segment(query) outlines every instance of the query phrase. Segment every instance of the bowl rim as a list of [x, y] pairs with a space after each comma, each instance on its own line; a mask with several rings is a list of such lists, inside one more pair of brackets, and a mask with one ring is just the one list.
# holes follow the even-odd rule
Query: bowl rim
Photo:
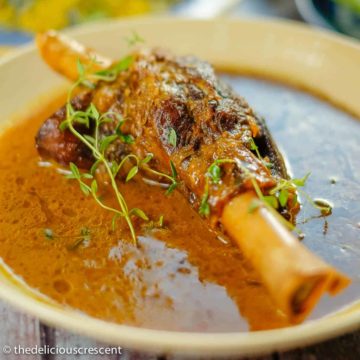
[[[60, 326], [68, 330], [113, 344], [135, 348], [140, 348], [147, 351], [180, 353], [187, 355], [202, 354], [221, 356], [230, 355], [250, 355], [261, 354], [277, 350], [286, 350], [296, 346], [312, 344], [350, 331], [360, 327], [360, 308], [341, 312], [336, 314], [295, 326], [279, 329], [250, 332], [205, 333], [156, 330], [112, 323], [90, 317], [72, 309], [59, 307], [27, 295], [18, 287], [2, 283], [0, 287], [0, 298], [12, 304], [21, 310], [39, 318], [45, 323], [54, 326]], [[115, 29], [119, 26], [130, 26], [142, 22], [152, 23], [157, 22], [168, 24], [173, 22], [226, 23], [242, 22], [254, 26], [265, 23], [269, 26], [281, 26], [288, 31], [311, 33], [320, 38], [325, 38], [340, 47], [353, 48], [356, 52], [360, 53], [359, 43], [342, 35], [331, 33], [327, 31], [309, 28], [296, 22], [287, 20], [251, 19], [219, 19], [215, 20], [160, 17], [149, 17], [145, 16], [122, 20], [103, 21], [89, 25], [75, 27], [64, 32], [75, 36], [111, 28]], [[31, 43], [0, 57], [0, 72], [2, 66], [20, 57], [35, 52], [35, 45]]]

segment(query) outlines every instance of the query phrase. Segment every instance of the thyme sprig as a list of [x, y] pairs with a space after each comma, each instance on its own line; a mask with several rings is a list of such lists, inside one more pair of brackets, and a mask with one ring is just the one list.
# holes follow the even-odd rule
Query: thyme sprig
[[74, 242], [67, 247], [69, 251], [70, 250], [74, 250], [77, 249], [80, 245], [91, 240], [91, 233], [89, 228], [85, 227], [82, 227], [80, 231], [80, 236], [76, 238]]
[[198, 210], [200, 215], [204, 217], [208, 217], [209, 216], [211, 211], [210, 206], [208, 201], [209, 199], [209, 179], [210, 178], [206, 177], [205, 182], [205, 187], [203, 195], [201, 199], [200, 205]]
[[254, 151], [257, 157], [263, 164], [265, 166], [270, 169], [273, 168], [273, 164], [270, 162], [265, 160], [261, 155], [258, 147], [255, 142], [255, 140], [251, 137], [249, 140], [249, 144], [250, 150]]
[[221, 179], [222, 173], [220, 165], [226, 163], [234, 163], [235, 161], [231, 159], [217, 159], [209, 166], [205, 175], [205, 189], [200, 203], [199, 210], [199, 214], [204, 217], [208, 217], [211, 211], [210, 206], [208, 202], [209, 198], [209, 180], [214, 184], [218, 184]]
[[205, 175], [205, 183], [204, 192], [200, 202], [199, 211], [200, 215], [207, 217], [209, 216], [211, 211], [209, 203], [209, 184], [210, 180], [214, 184], [218, 184], [221, 182], [222, 174], [221, 165], [225, 163], [234, 163], [245, 175], [246, 179], [250, 180], [253, 188], [258, 198], [253, 201], [249, 207], [249, 212], [252, 213], [262, 205], [266, 206], [273, 214], [277, 216], [282, 223], [291, 230], [299, 231], [293, 224], [282, 217], [276, 210], [287, 205], [291, 194], [292, 196], [292, 205], [295, 206], [298, 202], [297, 192], [303, 194], [307, 201], [315, 208], [321, 211], [321, 214], [326, 216], [330, 214], [332, 209], [330, 205], [323, 202], [315, 201], [304, 191], [298, 188], [305, 186], [310, 174], [309, 172], [303, 178], [285, 179], [280, 179], [276, 186], [269, 190], [268, 195], [265, 195], [257, 182], [255, 175], [251, 173], [247, 167], [232, 159], [217, 159], [209, 166]]
[[126, 182], [130, 180], [138, 173], [140, 169], [146, 172], [153, 174], [153, 175], [167, 179], [170, 183], [169, 187], [167, 188], [166, 195], [170, 195], [174, 191], [178, 185], [178, 179], [177, 181], [178, 175], [174, 164], [170, 159], [170, 165], [171, 175], [158, 171], [147, 165], [153, 158], [153, 154], [149, 153], [145, 158], [141, 160], [136, 155], [132, 154], [127, 155], [123, 160], [124, 162], [128, 158], [132, 158], [136, 163], [130, 170], [126, 178]]
[[146, 223], [146, 224], [144, 227], [145, 230], [147, 231], [151, 231], [156, 230], [165, 229], [164, 218], [163, 214], [162, 216], [161, 214], [159, 218], [157, 221], [152, 220]]
[[[116, 140], [117, 135], [112, 135], [99, 139], [99, 128], [101, 124], [101, 116], [94, 106], [91, 105], [84, 114], [74, 110], [70, 102], [68, 102], [66, 107], [67, 109], [67, 118], [62, 124], [62, 128], [66, 128], [84, 144], [91, 150], [95, 161], [89, 173], [80, 173], [78, 167], [73, 163], [70, 164], [70, 168], [71, 174], [66, 177], [70, 179], [75, 179], [79, 182], [80, 188], [86, 196], [91, 194], [95, 201], [104, 209], [114, 213], [113, 220], [113, 225], [117, 218], [123, 217], [126, 221], [130, 230], [134, 243], [137, 244], [135, 231], [130, 217], [132, 214], [137, 215], [136, 212], [129, 210], [126, 202], [118, 187], [115, 178], [117, 172], [114, 172], [114, 165], [108, 161], [105, 154], [107, 149], [112, 142]], [[98, 195], [98, 183], [94, 176], [95, 171], [100, 164], [103, 165], [109, 177], [111, 185], [119, 206], [119, 208], [114, 208], [107, 205], [102, 201]], [[83, 124], [90, 128], [90, 120], [95, 120], [95, 136], [85, 135], [82, 134], [73, 126], [78, 123]], [[91, 186], [82, 179], [92, 179]]]
[[177, 144], [177, 135], [175, 129], [170, 127], [168, 131], [168, 143], [174, 148], [176, 148]]
[[74, 242], [70, 244], [67, 248], [69, 249], [67, 250], [75, 250], [80, 245], [85, 242], [89, 242], [91, 239], [91, 232], [89, 228], [87, 227], [82, 227], [80, 230], [80, 234], [78, 235], [59, 235], [55, 233], [54, 232], [51, 228], [45, 228], [43, 229], [43, 233], [46, 239], [48, 240], [65, 239], [69, 238], [74, 240]]
[[233, 163], [242, 170], [245, 175], [246, 179], [249, 179], [258, 198], [253, 201], [250, 205], [248, 210], [250, 213], [255, 211], [257, 209], [262, 205], [269, 209], [270, 212], [274, 214], [284, 226], [299, 233], [300, 232], [292, 223], [288, 221], [279, 214], [276, 210], [278, 207], [278, 202], [277, 198], [273, 195], [264, 195], [256, 179], [254, 174], [252, 174], [248, 168], [236, 161], [232, 159], [217, 159], [210, 165], [205, 176], [206, 176], [206, 180], [205, 189], [201, 202], [199, 209], [199, 214], [206, 217], [210, 215], [210, 207], [208, 202], [209, 194], [209, 178], [214, 184], [218, 184], [220, 182], [222, 173], [221, 170], [220, 165], [226, 163]]
[[[87, 196], [91, 195], [99, 206], [108, 211], [113, 212], [112, 225], [114, 231], [117, 219], [124, 218], [130, 231], [134, 244], [137, 245], [137, 238], [131, 217], [135, 216], [145, 221], [149, 221], [148, 217], [143, 210], [136, 208], [129, 209], [124, 197], [119, 189], [116, 178], [125, 163], [130, 162], [135, 163], [128, 172], [126, 178], [126, 183], [134, 178], [141, 169], [160, 177], [165, 178], [171, 182], [166, 193], [170, 194], [178, 185], [176, 168], [171, 160], [170, 163], [171, 175], [163, 173], [151, 168], [148, 163], [153, 159], [153, 154], [148, 154], [144, 159], [140, 159], [137, 155], [131, 153], [124, 156], [118, 164], [115, 160], [110, 161], [107, 156], [107, 151], [110, 145], [117, 140], [129, 144], [134, 143], [134, 139], [131, 134], [126, 134], [121, 130], [125, 120], [119, 113], [109, 112], [101, 114], [92, 102], [85, 111], [75, 110], [71, 102], [72, 94], [78, 86], [84, 86], [94, 88], [98, 80], [107, 81], [114, 81], [120, 72], [126, 70], [130, 65], [132, 60], [127, 56], [109, 69], [96, 72], [88, 75], [83, 64], [78, 60], [77, 64], [79, 76], [78, 80], [73, 84], [68, 93], [66, 108], [66, 119], [61, 123], [59, 128], [63, 131], [67, 129], [89, 149], [90, 149], [95, 160], [89, 172], [81, 172], [75, 163], [70, 163], [69, 166], [70, 173], [66, 175], [66, 178], [78, 181], [81, 191]], [[94, 175], [101, 164], [110, 179], [111, 187], [117, 201], [118, 207], [113, 207], [106, 204], [99, 195], [99, 184]], [[114, 134], [104, 136], [99, 132], [102, 124], [116, 120], [117, 124]], [[94, 131], [92, 135], [80, 133], [75, 126], [80, 124], [89, 129], [94, 126]]]
[[127, 70], [133, 62], [133, 56], [130, 55], [123, 58], [119, 61], [110, 67], [110, 68], [97, 71], [93, 73], [87, 74], [87, 79], [91, 81], [100, 81], [111, 82], [115, 81], [119, 74], [123, 71]]

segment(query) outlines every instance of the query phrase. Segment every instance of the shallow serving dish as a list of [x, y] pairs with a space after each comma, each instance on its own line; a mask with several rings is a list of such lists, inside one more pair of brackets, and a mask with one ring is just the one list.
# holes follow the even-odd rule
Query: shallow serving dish
[[[122, 39], [134, 30], [145, 37], [147, 45], [169, 48], [178, 54], [194, 54], [224, 69], [255, 74], [261, 77], [268, 77], [304, 88], [325, 98], [359, 118], [360, 114], [360, 46], [344, 38], [315, 31], [293, 23], [264, 21], [246, 21], [226, 20], [206, 21], [175, 19], [152, 19], [142, 18], [127, 21], [102, 23], [70, 31], [71, 35], [88, 45], [114, 58], [121, 56], [125, 50]], [[246, 333], [239, 332], [225, 333], [193, 333], [152, 330], [112, 324], [83, 315], [73, 310], [62, 308], [32, 290], [11, 274], [11, 269], [2, 263], [0, 277], [1, 281], [0, 298], [52, 325], [59, 326], [111, 343], [142, 350], [188, 354], [203, 354], [220, 355], [264, 353], [312, 343], [345, 333], [360, 326], [360, 306], [353, 301], [360, 297], [357, 275], [359, 271], [358, 262], [345, 268], [355, 273], [353, 279], [356, 284], [348, 293], [348, 302], [342, 302], [341, 306], [348, 305], [345, 309], [290, 328]], [[0, 59], [0, 101], [2, 112], [1, 122], [2, 127], [10, 125], [33, 107], [39, 106], [40, 97], [64, 85], [64, 81], [49, 70], [39, 57], [33, 44]]]

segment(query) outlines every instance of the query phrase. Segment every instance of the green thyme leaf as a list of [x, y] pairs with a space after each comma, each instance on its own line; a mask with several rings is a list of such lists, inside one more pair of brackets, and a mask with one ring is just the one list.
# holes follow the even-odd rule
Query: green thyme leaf
[[208, 193], [206, 192], [202, 197], [199, 209], [199, 214], [204, 217], [208, 217], [210, 214], [210, 206], [208, 202]]
[[257, 157], [261, 160], [262, 160], [262, 158], [257, 145], [256, 144], [253, 138], [250, 138], [249, 142], [250, 144], [250, 149], [253, 151], [255, 151]]
[[130, 181], [138, 172], [139, 170], [138, 166], [133, 166], [128, 173], [126, 178], [126, 182]]
[[77, 60], [77, 69], [79, 77], [79, 78], [83, 78], [85, 74], [85, 68], [83, 64], [81, 62], [79, 58]]
[[220, 182], [221, 178], [221, 170], [220, 166], [215, 163], [213, 163], [208, 169], [208, 174], [210, 178], [214, 184], [218, 184]]
[[129, 144], [133, 144], [135, 142], [133, 136], [130, 134], [122, 134], [118, 135], [118, 136], [123, 143]]
[[163, 228], [164, 224], [164, 217], [162, 214], [159, 218], [159, 219], [155, 225], [155, 226], [159, 228]]
[[282, 189], [279, 194], [278, 199], [281, 206], [281, 207], [285, 207], [287, 203], [289, 196], [289, 191], [286, 189]]
[[93, 76], [96, 80], [99, 80], [107, 82], [111, 82], [115, 81], [118, 75], [113, 69], [107, 69], [105, 70], [101, 70], [96, 72]]
[[98, 184], [96, 180], [94, 179], [91, 184], [91, 191], [94, 193], [92, 194], [97, 194], [98, 190]]
[[93, 145], [95, 144], [95, 140], [92, 136], [84, 134], [85, 135], [83, 135], [85, 139], [89, 142], [91, 142], [89, 143]]
[[66, 174], [64, 177], [69, 180], [79, 179], [73, 174], [71, 172], [70, 174]]
[[111, 68], [118, 74], [123, 71], [128, 70], [134, 60], [133, 56], [130, 55], [123, 58]]
[[273, 195], [269, 195], [271, 196], [263, 196], [263, 199], [267, 204], [275, 209], [278, 209], [279, 205], [277, 197]]
[[[66, 105], [66, 112], [69, 116], [73, 116], [74, 111], [73, 107], [71, 103], [71, 101], [69, 101]], [[65, 121], [69, 122], [70, 119], [66, 119]]]
[[88, 111], [91, 117], [96, 120], [99, 120], [100, 116], [100, 115], [97, 109], [93, 103], [91, 103], [89, 107]]
[[112, 161], [111, 164], [111, 171], [114, 176], [116, 176], [119, 168], [119, 164], [115, 161]]
[[90, 194], [90, 190], [89, 186], [88, 186], [84, 183], [83, 182], [79, 182], [80, 188], [83, 193], [87, 196]]
[[92, 76], [92, 78], [108, 82], [112, 82], [116, 80], [117, 76], [123, 71], [127, 70], [129, 68], [133, 61], [133, 57], [131, 55], [123, 58], [118, 62], [114, 64], [114, 65], [107, 69], [96, 71]]
[[117, 214], [115, 214], [112, 219], [112, 231], [115, 231], [116, 229], [116, 222], [118, 218], [119, 218], [121, 217]]
[[138, 208], [133, 208], [132, 210], [131, 208], [130, 214], [138, 217], [145, 221], [148, 221], [149, 219], [143, 210], [142, 210]]
[[172, 176], [175, 180], [176, 179], [178, 174], [177, 173], [175, 166], [172, 160], [170, 160], [170, 164]]
[[122, 115], [119, 119], [119, 120], [115, 129], [115, 133], [119, 136], [123, 134], [122, 133], [121, 128], [124, 123], [125, 123], [125, 119], [123, 119]]
[[176, 131], [172, 128], [169, 129], [168, 137], [168, 141], [171, 146], [175, 148], [177, 144], [177, 136]]
[[59, 126], [60, 131], [63, 131], [67, 129], [68, 127], [68, 122], [69, 121], [65, 120], [61, 122]]
[[78, 124], [80, 124], [85, 126], [88, 128], [90, 127], [90, 123], [89, 114], [88, 114], [85, 112], [79, 111], [75, 111], [72, 116], [72, 121]]
[[76, 240], [66, 248], [69, 250], [76, 250], [82, 243], [87, 242], [91, 240], [91, 233], [89, 228], [85, 227], [82, 227], [80, 231], [80, 236], [78, 236]]
[[124, 124], [125, 120], [121, 117], [116, 127], [115, 132], [122, 142], [129, 144], [133, 144], [134, 143], [134, 139], [132, 135], [130, 134], [124, 134], [121, 129], [122, 125]]
[[175, 182], [170, 185], [165, 193], [166, 195], [170, 195], [177, 187], [179, 185]]
[[221, 171], [220, 164], [230, 163], [234, 163], [234, 160], [230, 159], [218, 159], [214, 161], [209, 167], [206, 174], [212, 181], [215, 184], [219, 183], [221, 179], [222, 174]]
[[99, 150], [102, 153], [104, 153], [111, 143], [115, 141], [118, 137], [118, 136], [114, 134], [115, 135], [110, 135], [104, 138], [100, 141]]
[[47, 238], [45, 239], [52, 240], [54, 239], [54, 235], [53, 230], [49, 228], [45, 228], [46, 229], [43, 229], [44, 236]]
[[92, 165], [90, 169], [90, 173], [93, 175], [95, 174], [96, 170], [101, 163], [101, 160], [99, 159], [95, 161]]
[[249, 141], [250, 145], [250, 149], [254, 151], [258, 149], [257, 145], [255, 143], [254, 139], [252, 138], [251, 137]]
[[[110, 123], [114, 121], [114, 119], [110, 117], [105, 114], [104, 115], [103, 114], [99, 120], [99, 124], [108, 123]], [[104, 116], [105, 115], [107, 116]]]
[[304, 177], [300, 179], [296, 179], [296, 178], [291, 180], [292, 183], [297, 186], [301, 187], [305, 186], [306, 183], [308, 179], [311, 174], [310, 172], [308, 173], [304, 176]]
[[81, 174], [81, 177], [85, 179], [92, 179], [93, 177], [94, 176], [90, 173], [85, 173]]
[[150, 162], [153, 158], [153, 154], [149, 153], [144, 159], [142, 159], [140, 163], [142, 164], [146, 164]]
[[81, 236], [85, 237], [84, 238], [84, 240], [90, 240], [90, 229], [87, 227], [83, 227], [80, 232]]
[[80, 179], [81, 175], [79, 170], [77, 166], [72, 162], [70, 162], [69, 166], [70, 170], [73, 175], [75, 179]]

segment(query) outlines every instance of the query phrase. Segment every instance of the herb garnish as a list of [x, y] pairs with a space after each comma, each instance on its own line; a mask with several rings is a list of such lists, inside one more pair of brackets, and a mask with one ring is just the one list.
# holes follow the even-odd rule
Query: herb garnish
[[249, 141], [250, 145], [250, 150], [255, 151], [256, 155], [259, 159], [262, 159], [261, 155], [259, 151], [258, 147], [255, 142], [253, 138], [251, 137]]
[[155, 223], [155, 227], [159, 228], [163, 228], [164, 226], [164, 217], [162, 214], [159, 218], [159, 220]]
[[174, 164], [172, 160], [170, 160], [170, 165], [172, 176], [168, 179], [172, 181], [172, 183], [169, 187], [166, 192], [166, 195], [169, 195], [177, 188], [178, 184], [177, 179], [178, 175]]
[[273, 166], [273, 164], [265, 160], [261, 155], [259, 151], [258, 147], [255, 142], [253, 138], [251, 137], [249, 141], [250, 146], [250, 150], [254, 151], [257, 157], [267, 168], [271, 169]]
[[208, 202], [209, 196], [209, 178], [213, 184], [217, 184], [220, 182], [222, 174], [220, 165], [226, 163], [234, 163], [234, 160], [230, 159], [217, 159], [209, 166], [207, 171], [205, 175], [205, 188], [203, 196], [202, 196], [199, 208], [199, 214], [204, 217], [208, 217], [209, 216], [211, 211], [210, 206]]
[[49, 228], [45, 228], [46, 229], [43, 229], [44, 236], [47, 238], [45, 239], [52, 240], [54, 239], [54, 235], [53, 230]]
[[169, 128], [168, 139], [168, 143], [174, 148], [176, 148], [177, 142], [177, 136], [176, 132], [173, 128]]
[[[228, 163], [233, 163], [242, 170], [245, 175], [251, 182], [254, 190], [258, 198], [251, 203], [249, 207], [249, 213], [252, 213], [258, 209], [261, 205], [265, 205], [268, 209], [278, 217], [284, 225], [292, 230], [298, 231], [294, 225], [278, 214], [276, 210], [287, 205], [291, 193], [292, 197], [291, 200], [294, 207], [298, 202], [297, 192], [303, 194], [304, 196], [311, 205], [320, 211], [323, 216], [329, 215], [331, 212], [331, 205], [326, 203], [323, 201], [315, 201], [305, 192], [298, 187], [304, 187], [311, 173], [307, 173], [303, 178], [285, 179], [280, 179], [277, 185], [273, 188], [269, 190], [268, 195], [264, 195], [253, 174], [244, 166], [232, 159], [217, 159], [209, 166], [205, 175], [206, 178], [204, 191], [199, 208], [199, 213], [201, 216], [208, 217], [211, 211], [208, 201], [209, 197], [209, 178], [213, 184], [219, 184], [222, 176], [221, 164]], [[257, 152], [257, 147], [252, 149]]]
[[226, 163], [234, 163], [235, 161], [231, 159], [217, 159], [210, 165], [207, 171], [207, 176], [211, 179], [214, 184], [218, 184], [220, 182], [222, 174], [221, 170], [220, 165]]
[[80, 235], [58, 235], [54, 233], [54, 232], [51, 228], [47, 228], [43, 229], [43, 233], [47, 240], [61, 239], [67, 239], [65, 238], [76, 239], [73, 243], [68, 246], [67, 245], [68, 250], [75, 250], [78, 246], [84, 242], [86, 242], [90, 241], [91, 237], [91, 233], [89, 228], [85, 227], [82, 227], [80, 231]]
[[121, 129], [122, 125], [125, 123], [125, 119], [122, 118], [121, 115], [118, 115], [119, 119], [120, 118], [115, 130], [116, 135], [118, 136], [121, 141], [127, 144], [132, 144], [134, 143], [134, 139], [132, 135], [123, 133]]
[[130, 47], [140, 43], [144, 43], [146, 41], [135, 31], [133, 31], [131, 36], [125, 39]]
[[[168, 179], [171, 183], [166, 193], [169, 194], [177, 187], [177, 173], [174, 164], [170, 161], [171, 176], [153, 169], [148, 164], [154, 155], [148, 154], [143, 160], [131, 153], [127, 155], [118, 163], [114, 160], [110, 161], [107, 157], [107, 150], [112, 143], [118, 140], [128, 144], [134, 143], [134, 139], [131, 134], [124, 134], [121, 128], [125, 121], [121, 115], [113, 112], [108, 112], [101, 115], [93, 103], [84, 111], [75, 110], [72, 105], [71, 98], [73, 91], [80, 85], [94, 89], [98, 80], [107, 81], [114, 81], [121, 72], [127, 70], [132, 62], [132, 57], [130, 56], [124, 58], [107, 70], [102, 70], [88, 75], [83, 64], [78, 60], [77, 65], [79, 76], [78, 80], [71, 87], [68, 94], [66, 108], [66, 119], [61, 123], [59, 128], [63, 131], [66, 129], [71, 133], [90, 149], [95, 160], [89, 172], [81, 172], [73, 162], [69, 164], [70, 173], [65, 177], [78, 181], [81, 190], [86, 196], [91, 195], [97, 203], [104, 209], [113, 213], [112, 228], [115, 229], [116, 221], [121, 218], [125, 219], [128, 225], [134, 244], [137, 245], [137, 239], [131, 217], [135, 216], [145, 221], [149, 221], [148, 217], [143, 210], [137, 208], [129, 209], [127, 204], [123, 196], [118, 187], [116, 180], [117, 175], [125, 163], [129, 161], [136, 162], [126, 175], [126, 183], [134, 178], [141, 169], [160, 177]], [[104, 203], [100, 196], [98, 195], [99, 185], [94, 176], [97, 169], [100, 165], [104, 168], [110, 180], [111, 186], [117, 201], [118, 207], [112, 207]], [[114, 134], [103, 136], [100, 133], [100, 128], [102, 124], [114, 121], [114, 117], [118, 122]], [[81, 134], [75, 127], [78, 123], [89, 129], [91, 124], [96, 126], [93, 135]], [[47, 237], [51, 236], [49, 231]]]
[[148, 231], [163, 229], [164, 229], [164, 217], [162, 214], [157, 221], [150, 221], [145, 225], [145, 229]]
[[205, 186], [205, 190], [203, 196], [202, 196], [199, 208], [199, 214], [204, 217], [208, 217], [209, 216], [211, 211], [210, 206], [208, 202], [209, 194], [209, 181], [207, 176]]
[[85, 242], [89, 242], [91, 239], [91, 233], [89, 228], [85, 227], [83, 227], [80, 232], [80, 236], [76, 239], [74, 243], [70, 244], [67, 248], [69, 249], [67, 250], [74, 250], [78, 248], [79, 246], [80, 245]]
[[[130, 55], [123, 58], [119, 61], [107, 69], [96, 71], [96, 72], [92, 74], [88, 74], [87, 78], [90, 80], [111, 82], [115, 81], [118, 75], [123, 71], [127, 70], [133, 62], [133, 57]], [[81, 73], [79, 71], [79, 77], [81, 77]]]

